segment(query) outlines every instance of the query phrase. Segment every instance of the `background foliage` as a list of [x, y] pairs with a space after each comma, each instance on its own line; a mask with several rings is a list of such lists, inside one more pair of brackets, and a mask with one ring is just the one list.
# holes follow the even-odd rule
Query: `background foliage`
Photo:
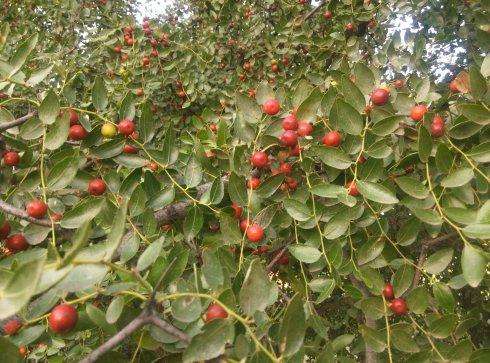
[[[145, 321], [101, 360], [192, 361], [220, 358], [230, 361], [397, 361], [488, 361], [488, 306], [487, 249], [490, 233], [489, 166], [490, 157], [488, 79], [490, 75], [488, 1], [373, 0], [291, 1], [176, 1], [165, 16], [136, 25], [134, 4], [123, 0], [3, 1], [0, 43], [0, 149], [20, 154], [18, 166], [1, 165], [1, 222], [10, 224], [10, 235], [22, 233], [30, 246], [17, 253], [5, 244], [0, 262], [0, 315], [3, 325], [15, 318], [23, 325], [17, 333], [0, 339], [2, 361], [18, 361], [25, 357], [42, 361], [79, 361], [144, 313], [154, 314], [160, 323]], [[79, 323], [67, 334], [57, 334], [48, 328], [49, 311], [63, 300], [78, 309]], [[300, 152], [282, 145], [282, 118], [294, 111], [297, 119], [313, 124], [313, 134], [298, 139]], [[236, 205], [242, 207], [241, 216], [264, 229], [265, 236], [254, 244], [240, 228]], [[102, 126], [117, 125], [124, 118], [135, 120], [137, 135], [101, 135]], [[383, 289], [388, 281], [408, 306], [408, 314], [394, 315]], [[39, 219], [29, 217], [24, 209], [31, 199], [41, 199], [50, 206], [47, 217]], [[70, 130], [70, 109], [88, 135], [82, 140], [74, 140]], [[208, 322], [203, 317], [211, 303], [219, 305], [229, 317]], [[381, 106], [371, 104], [372, 91], [387, 86], [390, 100]], [[334, 129], [342, 135], [340, 147], [323, 146], [321, 137]], [[87, 193], [89, 181], [101, 177], [108, 188], [98, 197]], [[270, 156], [267, 168], [254, 168], [249, 157], [259, 150]], [[276, 115], [266, 115], [261, 107], [268, 99], [278, 99], [282, 110]], [[413, 105], [426, 104], [429, 109], [420, 122], [410, 118]], [[444, 118], [444, 136], [434, 135], [432, 125], [436, 114]], [[260, 186], [253, 190], [246, 188], [250, 177], [260, 178]], [[354, 180], [358, 194], [345, 186]], [[185, 334], [175, 335], [167, 323]], [[285, 174], [284, 162], [293, 168]]]

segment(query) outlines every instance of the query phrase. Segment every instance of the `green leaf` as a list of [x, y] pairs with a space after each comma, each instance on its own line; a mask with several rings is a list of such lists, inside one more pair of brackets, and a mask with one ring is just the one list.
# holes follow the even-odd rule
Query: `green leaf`
[[433, 294], [436, 301], [439, 306], [445, 309], [450, 312], [454, 311], [455, 305], [455, 300], [453, 295], [449, 287], [442, 283], [434, 283], [432, 287], [433, 289]]
[[411, 196], [417, 199], [425, 199], [429, 195], [429, 191], [421, 182], [416, 179], [412, 177], [403, 176], [395, 179], [396, 184], [406, 193]]
[[294, 199], [285, 199], [283, 202], [285, 208], [288, 214], [293, 218], [298, 221], [306, 221], [312, 217], [312, 214], [308, 206]]
[[348, 334], [344, 334], [337, 337], [331, 342], [332, 350], [335, 352], [339, 351], [343, 349], [347, 346], [351, 344], [355, 337], [355, 335]]
[[385, 242], [383, 238], [371, 238], [366, 242], [361, 245], [357, 252], [357, 256], [358, 264], [361, 265], [368, 263], [376, 258], [380, 255], [384, 248]]
[[248, 200], [247, 191], [245, 187], [245, 180], [234, 173], [231, 173], [228, 184], [228, 193], [231, 200], [241, 206], [248, 205]]
[[484, 277], [487, 261], [483, 252], [479, 249], [473, 246], [466, 242], [462, 252], [461, 261], [463, 276], [470, 286], [474, 288], [478, 286]]
[[26, 81], [26, 85], [30, 87], [34, 87], [35, 86], [41, 82], [51, 73], [53, 66], [54, 65], [52, 65], [45, 68], [32, 73], [28, 80]]
[[238, 225], [237, 220], [224, 213], [220, 213], [220, 229], [222, 236], [224, 244], [237, 244], [241, 243], [242, 238], [242, 234], [239, 229]]
[[150, 244], [139, 257], [137, 263], [137, 267], [138, 271], [143, 271], [153, 264], [158, 257], [162, 249], [165, 240], [165, 236], [162, 237]]
[[155, 211], [163, 208], [173, 202], [175, 198], [175, 189], [173, 186], [164, 189], [157, 194], [153, 196], [154, 197], [149, 200], [149, 206]]
[[415, 340], [411, 336], [411, 332], [408, 332], [404, 329], [396, 327], [397, 328], [392, 329], [391, 334], [392, 332], [391, 338], [396, 349], [397, 349], [403, 352], [410, 353], [416, 353], [420, 351], [420, 349], [417, 344]]
[[37, 258], [31, 261], [19, 265], [0, 290], [0, 319], [5, 319], [19, 312], [29, 301], [34, 294], [43, 269], [46, 258], [46, 254], [44, 253]]
[[96, 157], [100, 159], [105, 159], [112, 158], [120, 154], [123, 149], [125, 144], [125, 140], [117, 139], [113, 139], [115, 140], [111, 140], [91, 149], [91, 153]]
[[49, 130], [46, 134], [45, 144], [45, 148], [49, 150], [53, 150], [57, 149], [62, 146], [68, 137], [70, 124], [69, 119], [69, 114], [65, 111], [63, 114], [58, 116], [55, 122], [50, 126]]
[[425, 223], [436, 226], [438, 226], [442, 224], [442, 220], [440, 216], [435, 210], [413, 209], [412, 211], [415, 216]]
[[487, 92], [487, 83], [484, 77], [480, 73], [478, 69], [475, 65], [471, 65], [469, 69], [469, 79], [470, 91], [475, 99], [481, 99]]
[[237, 109], [237, 113], [248, 123], [256, 124], [260, 121], [262, 116], [262, 112], [260, 108], [255, 101], [239, 93], [236, 93], [235, 98], [235, 102]]
[[85, 222], [93, 219], [98, 215], [105, 203], [105, 198], [97, 198], [91, 197], [81, 202], [71, 210], [65, 213], [60, 223], [63, 228], [72, 229], [78, 228]]
[[458, 107], [460, 112], [470, 121], [480, 125], [488, 125], [490, 122], [490, 112], [486, 108], [481, 105], [477, 104], [459, 104]]
[[135, 106], [135, 101], [132, 92], [128, 92], [125, 96], [121, 103], [119, 111], [119, 120], [125, 119], [126, 118], [132, 120], [134, 119], [136, 111]]
[[38, 116], [41, 121], [45, 124], [50, 124], [54, 123], [58, 115], [60, 110], [60, 106], [58, 97], [54, 91], [50, 90], [46, 95], [39, 107], [38, 112]]
[[363, 338], [367, 345], [372, 348], [375, 352], [379, 353], [383, 352], [386, 348], [386, 335], [384, 332], [375, 330], [364, 325], [362, 325], [359, 327]]
[[482, 239], [486, 239], [490, 238], [490, 224], [488, 223], [477, 223], [475, 224], [471, 224], [462, 229], [463, 233], [469, 237], [472, 238]]
[[38, 39], [38, 33], [32, 35], [19, 46], [10, 60], [10, 64], [12, 68], [9, 75], [10, 76], [14, 75], [24, 64], [28, 57], [32, 51], [36, 46]]
[[203, 332], [193, 337], [191, 342], [184, 353], [182, 359], [184, 363], [188, 363], [209, 360], [217, 357], [224, 353], [226, 344], [233, 342], [234, 334], [233, 326], [227, 319], [216, 319], [205, 325]]
[[454, 252], [452, 248], [442, 248], [434, 253], [426, 259], [425, 263], [424, 263], [423, 267], [428, 273], [433, 274], [438, 274], [445, 270], [451, 261], [453, 256], [453, 252]]
[[305, 121], [312, 123], [316, 121], [317, 112], [321, 102], [323, 95], [319, 89], [315, 88], [303, 102], [299, 106], [297, 110], [296, 117], [298, 120]]
[[436, 165], [439, 170], [440, 171], [444, 173], [448, 173], [450, 170], [454, 161], [454, 159], [453, 155], [447, 145], [443, 143], [440, 143], [437, 148], [436, 153], [435, 159]]
[[339, 212], [332, 217], [325, 226], [323, 232], [325, 238], [331, 240], [338, 238], [344, 234], [348, 229], [350, 224], [349, 215], [344, 212]]
[[474, 176], [473, 170], [470, 168], [461, 168], [447, 176], [442, 179], [440, 184], [444, 187], [449, 188], [453, 188], [462, 186], [468, 183]]
[[65, 158], [54, 165], [50, 171], [48, 175], [46, 187], [52, 191], [60, 190], [64, 188], [72, 182], [76, 175], [78, 170], [78, 160], [75, 158]]
[[399, 245], [406, 246], [412, 244], [416, 239], [420, 230], [421, 223], [418, 219], [412, 218], [405, 222], [397, 232], [396, 236], [396, 240]]
[[278, 294], [278, 289], [274, 281], [270, 280], [264, 268], [259, 259], [254, 259], [250, 264], [239, 294], [239, 299], [240, 305], [246, 315], [251, 316], [257, 311], [264, 311], [266, 307], [272, 304], [277, 300]]
[[390, 116], [381, 120], [377, 122], [372, 126], [371, 131], [375, 134], [379, 136], [385, 136], [391, 134], [399, 127], [399, 123], [404, 120], [404, 116], [393, 115], [395, 116]]
[[122, 202], [120, 203], [118, 211], [114, 219], [109, 235], [108, 235], [106, 244], [107, 248], [105, 260], [110, 262], [121, 244], [125, 231], [125, 226], [129, 203], [128, 198], [123, 198]]
[[256, 91], [256, 95], [255, 98], [258, 104], [260, 105], [264, 104], [267, 100], [276, 98], [274, 91], [268, 83], [264, 81], [259, 84]]
[[117, 334], [117, 330], [115, 326], [110, 324], [106, 321], [105, 314], [99, 309], [92, 304], [88, 303], [90, 304], [87, 304], [85, 309], [88, 316], [93, 323], [103, 330], [106, 334], [111, 335]]
[[329, 121], [332, 127], [336, 129], [345, 131], [346, 133], [354, 135], [358, 135], [362, 132], [363, 128], [363, 120], [361, 116], [357, 110], [349, 104], [338, 97], [333, 104], [330, 112], [330, 116]]
[[215, 290], [224, 283], [224, 279], [223, 270], [218, 257], [216, 250], [204, 249], [202, 253], [202, 259], [203, 261], [201, 269], [203, 279], [206, 283], [211, 289]]
[[450, 315], [445, 315], [438, 319], [431, 322], [428, 327], [429, 333], [433, 336], [437, 338], [442, 339], [446, 338], [451, 335], [457, 324], [457, 317], [453, 314], [448, 314]]
[[422, 125], [419, 129], [418, 142], [418, 148], [419, 158], [421, 162], [426, 163], [429, 159], [429, 157], [431, 153], [433, 144], [431, 135], [429, 133], [426, 128]]
[[330, 148], [322, 146], [316, 146], [312, 147], [312, 151], [321, 159], [323, 163], [327, 165], [336, 169], [344, 170], [350, 167], [352, 163], [351, 159], [349, 157], [346, 153], [339, 149], [335, 148]]
[[184, 181], [187, 187], [190, 188], [196, 187], [201, 182], [202, 178], [202, 169], [201, 165], [197, 159], [196, 157], [192, 156], [189, 160], [186, 166], [184, 174]]
[[398, 200], [392, 191], [384, 186], [380, 184], [366, 181], [357, 181], [357, 187], [359, 191], [365, 198], [381, 204], [393, 204], [398, 203]]
[[69, 264], [77, 255], [79, 251], [87, 245], [89, 237], [92, 231], [91, 226], [91, 222], [92, 221], [88, 220], [81, 225], [76, 231], [72, 240], [72, 245], [70, 249], [66, 252], [58, 268], [61, 268]]
[[105, 316], [107, 323], [112, 324], [116, 323], [121, 315], [123, 311], [124, 305], [124, 297], [122, 296], [116, 296], [111, 302], [107, 308]]
[[302, 347], [306, 330], [306, 319], [303, 304], [303, 300], [300, 294], [296, 294], [289, 303], [286, 309], [279, 333], [279, 337], [282, 356], [287, 357], [291, 356], [297, 352]]
[[289, 251], [295, 258], [302, 262], [310, 264], [316, 262], [321, 256], [321, 252], [317, 248], [305, 245], [296, 244], [288, 247]]
[[416, 314], [423, 314], [429, 305], [429, 294], [424, 286], [418, 286], [409, 292], [406, 299], [408, 307], [410, 311]]
[[0, 352], [2, 352], [2, 357], [4, 362], [7, 363], [19, 363], [24, 362], [24, 360], [19, 353], [19, 348], [6, 337], [0, 337]]
[[203, 217], [203, 213], [198, 206], [195, 205], [190, 207], [185, 218], [184, 222], [183, 231], [184, 229], [184, 234], [189, 241], [196, 236], [202, 228], [204, 220]]
[[395, 297], [399, 297], [403, 295], [409, 288], [411, 286], [414, 274], [414, 268], [407, 263], [403, 263], [397, 270], [393, 277], [393, 285]]
[[265, 180], [256, 191], [259, 196], [263, 198], [269, 198], [275, 193], [282, 183], [284, 179], [284, 175], [283, 174], [279, 174], [274, 176], [273, 176]]
[[138, 125], [139, 134], [143, 142], [147, 142], [151, 140], [155, 134], [156, 124], [155, 120], [154, 120], [150, 102], [145, 102], [142, 108], [141, 115]]
[[107, 107], [108, 103], [107, 90], [105, 84], [105, 83], [102, 77], [99, 76], [95, 78], [94, 84], [92, 90], [92, 102], [94, 106], [97, 110], [102, 111]]
[[490, 141], [487, 141], [474, 146], [467, 154], [470, 157], [474, 160], [478, 162], [485, 163], [489, 163], [490, 161]]

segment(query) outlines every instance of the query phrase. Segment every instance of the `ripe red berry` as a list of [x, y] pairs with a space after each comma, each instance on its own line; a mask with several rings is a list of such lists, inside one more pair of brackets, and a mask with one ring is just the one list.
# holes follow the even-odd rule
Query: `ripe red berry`
[[390, 283], [386, 283], [386, 284], [382, 292], [384, 297], [388, 300], [392, 300], [394, 298], [394, 294], [393, 285]]
[[150, 54], [150, 55], [155, 58], [158, 57], [159, 54], [157, 49], [153, 48]]
[[390, 94], [388, 90], [383, 88], [378, 88], [373, 91], [371, 95], [371, 100], [373, 104], [377, 106], [381, 106], [385, 105], [388, 101]]
[[4, 334], [7, 335], [15, 335], [22, 326], [22, 325], [21, 321], [17, 318], [13, 318], [5, 323], [3, 327]]
[[296, 157], [300, 155], [301, 148], [300, 148], [298, 144], [297, 144], [292, 148], [291, 148], [290, 152], [290, 156], [296, 156]]
[[455, 79], [453, 80], [449, 83], [449, 88], [452, 93], [458, 93], [460, 92], [457, 81]]
[[26, 205], [26, 211], [29, 216], [35, 218], [41, 218], [45, 216], [47, 212], [48, 207], [47, 204], [40, 200], [36, 199], [35, 199], [31, 201]]
[[159, 166], [158, 165], [156, 162], [150, 162], [148, 165], [149, 169], [154, 172], [156, 172], [157, 171]]
[[331, 131], [324, 135], [322, 142], [323, 144], [329, 147], [338, 147], [341, 143], [342, 138], [340, 133], [337, 131]]
[[310, 123], [305, 121], [302, 121], [298, 123], [297, 134], [302, 137], [305, 136], [309, 136], [313, 131], [313, 127]]
[[432, 124], [440, 125], [444, 125], [445, 123], [444, 118], [439, 115], [435, 115], [432, 121]]
[[269, 162], [268, 156], [265, 152], [261, 151], [258, 151], [254, 153], [251, 158], [251, 162], [252, 166], [259, 168], [262, 168], [267, 166]]
[[216, 303], [211, 303], [213, 304], [210, 304], [206, 312], [205, 319], [206, 323], [207, 323], [215, 319], [226, 319], [228, 316], [228, 314], [224, 308], [220, 305]]
[[348, 23], [345, 27], [347, 31], [352, 32], [354, 29], [354, 25], [352, 23]]
[[271, 71], [274, 73], [278, 73], [279, 71], [279, 66], [276, 64], [272, 64], [271, 67]]
[[60, 221], [62, 219], [63, 215], [59, 213], [52, 213], [51, 215], [51, 219], [56, 222]]
[[150, 65], [150, 58], [146, 56], [143, 57], [141, 62], [142, 66], [146, 67]]
[[436, 123], [433, 122], [430, 127], [430, 131], [432, 136], [436, 138], [438, 138], [444, 135], [445, 130], [445, 126], [444, 124]]
[[421, 121], [427, 111], [427, 106], [424, 104], [420, 104], [412, 107], [410, 115], [411, 119], [415, 121]]
[[326, 20], [330, 20], [332, 17], [332, 12], [330, 11], [325, 11], [323, 15]]
[[120, 121], [118, 125], [118, 129], [119, 133], [124, 134], [122, 135], [128, 136], [132, 134], [135, 130], [135, 126], [133, 121], [129, 119], [124, 119]]
[[217, 133], [218, 128], [216, 123], [212, 123], [210, 126], [210, 130], [215, 133], [216, 131]]
[[280, 109], [280, 104], [278, 100], [276, 99], [270, 99], [265, 101], [262, 107], [264, 112], [265, 113], [269, 115], [274, 115], [278, 113]]
[[19, 350], [19, 355], [24, 358], [27, 356], [28, 352], [27, 348], [23, 345], [21, 345], [20, 347], [19, 345], [18, 352]]
[[291, 130], [287, 130], [283, 132], [283, 133], [280, 137], [281, 143], [285, 146], [287, 146], [294, 147], [297, 143], [298, 136], [296, 132]]
[[255, 223], [251, 225], [249, 225], [249, 226], [246, 233], [247, 234], [247, 238], [252, 242], [258, 242], [262, 239], [264, 235], [264, 231], [262, 227]]
[[398, 89], [402, 88], [405, 84], [405, 83], [403, 79], [397, 79], [396, 81], [395, 79], [394, 86], [397, 90]]
[[403, 298], [396, 298], [394, 299], [393, 299], [389, 307], [396, 315], [404, 315], [408, 312], [408, 308], [406, 302]]
[[137, 88], [135, 92], [136, 96], [140, 97], [144, 95], [144, 90], [141, 88]]
[[243, 208], [240, 206], [235, 202], [233, 202], [231, 207], [232, 207], [234, 211], [234, 215], [237, 219], [241, 217], [243, 212]]
[[106, 188], [106, 184], [102, 179], [98, 178], [91, 180], [88, 184], [88, 191], [91, 195], [95, 196], [99, 196], [103, 194], [105, 192]]
[[285, 117], [282, 122], [282, 128], [285, 130], [293, 130], [293, 131], [298, 129], [298, 122], [295, 116], [291, 114]]
[[138, 151], [139, 150], [135, 147], [129, 144], [125, 144], [123, 148], [123, 153], [130, 154], [136, 154]]
[[291, 174], [292, 170], [292, 168], [291, 164], [287, 163], [281, 163], [279, 169], [280, 172], [287, 175]]
[[115, 53], [121, 53], [122, 48], [121, 45], [115, 45], [113, 49]]
[[356, 196], [359, 195], [359, 190], [358, 192], [357, 186], [355, 182], [356, 181], [351, 181], [348, 186], [348, 194], [352, 196]]
[[286, 180], [286, 182], [288, 189], [292, 190], [296, 190], [297, 189], [298, 183], [296, 179], [294, 178], [287, 177]]
[[76, 125], [71, 126], [69, 130], [69, 139], [77, 141], [82, 140], [86, 138], [88, 134], [86, 130], [80, 125], [76, 124]]
[[253, 177], [247, 181], [247, 187], [254, 190], [258, 188], [260, 186], [261, 182], [259, 178]]
[[367, 159], [363, 156], [365, 155], [361, 155], [358, 159], [357, 163], [359, 164], [363, 164], [366, 160]]
[[10, 166], [17, 166], [20, 162], [20, 158], [19, 154], [15, 151], [8, 151], [4, 153], [3, 158], [5, 165]]
[[242, 232], [245, 232], [249, 226], [250, 224], [250, 220], [246, 219], [242, 219], [239, 224], [239, 226]]
[[22, 234], [16, 234], [9, 236], [6, 240], [6, 245], [10, 250], [15, 252], [18, 251], [26, 250], [29, 246], [26, 239], [25, 238]]
[[74, 307], [70, 305], [66, 304], [60, 304], [52, 310], [48, 320], [51, 330], [56, 333], [65, 333], [71, 331], [75, 326], [78, 320], [78, 313]]
[[269, 249], [269, 246], [265, 245], [257, 247], [254, 251], [253, 249], [252, 254], [255, 255], [261, 255], [267, 253]]
[[70, 126], [72, 126], [78, 124], [79, 120], [79, 116], [77, 112], [71, 109], [69, 109], [69, 116]]
[[4, 221], [0, 228], [0, 240], [2, 240], [6, 238], [10, 233], [11, 228], [9, 223], [8, 221]]

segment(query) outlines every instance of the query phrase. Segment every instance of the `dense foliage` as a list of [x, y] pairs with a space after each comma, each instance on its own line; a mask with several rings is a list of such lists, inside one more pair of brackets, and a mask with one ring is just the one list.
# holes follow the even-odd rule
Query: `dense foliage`
[[0, 260], [0, 361], [141, 361], [190, 362], [208, 360], [267, 362], [337, 361], [488, 362], [488, 240], [490, 236], [489, 168], [490, 76], [488, 2], [445, 0], [337, 0], [316, 2], [289, 0], [176, 0], [164, 16], [137, 23], [135, 2], [122, 0], [5, 0], [1, 6], [0, 43], [0, 237], [2, 241]]

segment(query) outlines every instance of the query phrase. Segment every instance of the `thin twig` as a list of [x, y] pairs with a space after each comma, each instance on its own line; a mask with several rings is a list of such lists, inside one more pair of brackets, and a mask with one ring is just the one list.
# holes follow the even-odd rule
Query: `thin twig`
[[270, 272], [277, 262], [278, 262], [285, 252], [287, 248], [287, 246], [283, 246], [279, 251], [267, 266], [266, 269], [267, 272]]
[[33, 111], [26, 114], [26, 115], [14, 120], [9, 122], [3, 123], [0, 126], [0, 131], [4, 131], [24, 123], [31, 118], [37, 114], [37, 111]]
[[326, 0], [322, 0], [317, 6], [308, 13], [305, 16], [302, 21], [303, 22], [305, 21], [314, 15], [326, 2]]
[[186, 334], [157, 316], [152, 311], [151, 313], [146, 309], [121, 330], [116, 334], [84, 358], [80, 363], [91, 363], [95, 362], [103, 355], [115, 347], [128, 337], [135, 331], [144, 326], [149, 324], [153, 324], [166, 332], [187, 343], [190, 343], [190, 337]]
[[412, 289], [414, 289], [418, 286], [421, 276], [421, 270], [423, 265], [424, 265], [427, 255], [428, 245], [426, 244], [422, 244], [417, 264], [417, 269], [415, 269], [415, 271], [412, 284]]

